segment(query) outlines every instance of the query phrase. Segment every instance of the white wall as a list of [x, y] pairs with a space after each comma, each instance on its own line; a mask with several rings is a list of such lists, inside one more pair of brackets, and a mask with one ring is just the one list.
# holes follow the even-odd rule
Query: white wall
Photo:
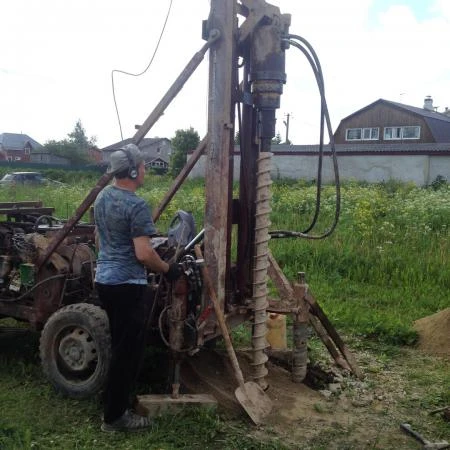
[[[409, 181], [421, 186], [429, 184], [440, 174], [450, 182], [450, 156], [418, 155], [371, 155], [338, 155], [338, 162], [340, 180], [349, 180], [366, 181], [371, 183], [385, 181], [393, 179], [407, 182]], [[317, 178], [318, 155], [284, 155], [274, 154], [272, 158], [272, 178], [288, 178], [310, 180]], [[324, 156], [322, 177], [324, 182], [330, 182], [334, 180], [331, 156]], [[191, 172], [190, 178], [203, 177], [205, 169], [205, 159], [203, 155]], [[239, 173], [240, 155], [234, 155], [234, 178], [239, 180]]]

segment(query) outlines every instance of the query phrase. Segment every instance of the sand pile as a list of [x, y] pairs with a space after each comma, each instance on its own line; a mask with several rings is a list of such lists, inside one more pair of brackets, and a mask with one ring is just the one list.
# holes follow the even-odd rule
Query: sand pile
[[418, 332], [419, 336], [418, 348], [429, 354], [446, 357], [450, 358], [450, 307], [443, 310], [430, 316], [419, 319], [414, 324], [414, 329]]

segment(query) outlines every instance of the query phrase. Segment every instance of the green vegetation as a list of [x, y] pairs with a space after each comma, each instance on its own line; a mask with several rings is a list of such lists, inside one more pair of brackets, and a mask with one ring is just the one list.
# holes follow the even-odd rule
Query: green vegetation
[[187, 153], [196, 149], [200, 141], [199, 134], [191, 126], [189, 129], [181, 130], [183, 129], [176, 130], [175, 135], [171, 140], [173, 151], [170, 162], [170, 174], [174, 177], [178, 175], [186, 163]]
[[[325, 240], [271, 239], [270, 248], [288, 277], [294, 280], [298, 271], [304, 271], [313, 293], [339, 331], [343, 332], [353, 348], [358, 348], [368, 356], [367, 371], [373, 376], [381, 376], [386, 367], [392, 368], [404, 345], [413, 346], [417, 337], [412, 327], [414, 320], [432, 314], [449, 306], [450, 273], [449, 256], [450, 186], [443, 182], [428, 188], [419, 188], [412, 185], [391, 182], [374, 185], [348, 183], [343, 185], [340, 221], [335, 233]], [[56, 396], [42, 377], [37, 356], [36, 338], [15, 337], [8, 342], [3, 339], [0, 349], [0, 402], [2, 409], [0, 420], [0, 449], [46, 448], [83, 449], [99, 448], [162, 449], [182, 448], [227, 449], [285, 449], [277, 436], [250, 433], [246, 425], [232, 421], [225, 422], [213, 412], [186, 413], [175, 418], [164, 417], [156, 421], [153, 433], [129, 436], [106, 436], [99, 433], [100, 409], [97, 399], [86, 401], [67, 400]], [[308, 226], [315, 209], [315, 187], [301, 182], [282, 180], [273, 184], [272, 229], [303, 231]], [[27, 200], [42, 200], [46, 206], [55, 206], [57, 217], [70, 217], [98, 178], [78, 176], [71, 186], [33, 189], [0, 189], [0, 201]], [[401, 374], [429, 395], [420, 398], [424, 407], [432, 408], [449, 402], [448, 373], [444, 363], [431, 370], [431, 362], [424, 366], [412, 364]], [[204, 180], [187, 181], [156, 224], [164, 232], [177, 209], [192, 211], [200, 229], [204, 210]], [[149, 176], [140, 194], [155, 207], [163, 197], [171, 183], [170, 177]], [[332, 224], [335, 204], [333, 187], [326, 187], [323, 192], [321, 214], [315, 233], [319, 234]], [[399, 406], [404, 417], [413, 407], [415, 400], [406, 398]], [[329, 448], [323, 442], [333, 442], [333, 436], [320, 436], [321, 441], [309, 448]], [[314, 405], [316, 413], [328, 414], [329, 404], [318, 403]], [[393, 421], [390, 415], [385, 418], [379, 416], [388, 424]], [[238, 332], [236, 341], [241, 340], [242, 327]], [[341, 448], [362, 448], [350, 446]]]
[[76, 123], [72, 132], [68, 134], [66, 139], [60, 141], [50, 140], [43, 145], [52, 154], [67, 158], [71, 164], [85, 164], [89, 162], [88, 149], [95, 146], [96, 138], [94, 137], [88, 138], [80, 120], [79, 119]]
[[[442, 184], [439, 189], [416, 187], [412, 185], [391, 182], [377, 185], [360, 185], [352, 183], [343, 185], [340, 221], [336, 231], [325, 240], [285, 239], [271, 239], [270, 248], [288, 277], [294, 280], [298, 271], [305, 271], [312, 290], [332, 319], [346, 332], [388, 344], [414, 344], [416, 337], [411, 325], [413, 321], [449, 306], [450, 268], [448, 261], [450, 250], [449, 232], [450, 216], [450, 185]], [[293, 230], [300, 231], [307, 227], [315, 209], [315, 187], [301, 182], [278, 181], [273, 184], [271, 229]], [[39, 200], [56, 208], [56, 217], [69, 218], [95, 183], [96, 173], [83, 178], [76, 174], [77, 181], [69, 186], [32, 189], [4, 189], [0, 191], [0, 201]], [[204, 184], [202, 179], [187, 181], [178, 192], [157, 223], [159, 230], [165, 232], [176, 211], [182, 209], [193, 212], [199, 230], [202, 226], [204, 206]], [[152, 206], [156, 206], [163, 197], [171, 183], [171, 178], [149, 175], [140, 193]], [[321, 215], [313, 234], [319, 234], [329, 227], [333, 219], [335, 204], [334, 188], [326, 186], [322, 196]]]
[[[321, 241], [289, 240], [272, 240], [271, 245], [273, 253], [282, 264], [288, 276], [293, 279], [297, 271], [305, 271], [311, 287], [330, 315], [342, 327], [349, 332], [387, 343], [398, 344], [412, 344], [416, 337], [410, 326], [413, 321], [449, 306], [450, 267], [448, 263], [450, 248], [449, 236], [450, 208], [449, 185], [443, 185], [440, 190], [418, 188], [412, 185], [390, 183], [370, 186], [351, 184], [343, 185], [340, 222], [333, 236]], [[273, 228], [300, 230], [308, 225], [307, 217], [312, 215], [315, 202], [313, 189], [306, 187], [300, 190], [294, 185], [275, 184], [273, 198]], [[334, 205], [333, 188], [327, 188], [322, 203], [324, 217], [318, 226], [320, 234], [331, 223]]]
[[[200, 449], [230, 449], [238, 447], [250, 450], [281, 449], [285, 448], [275, 438], [267, 442], [255, 440], [248, 436], [245, 426], [236, 423], [232, 425], [220, 420], [215, 412], [204, 409], [190, 410], [175, 416], [166, 416], [155, 420], [151, 433], [105, 434], [100, 432], [100, 420], [101, 410], [99, 398], [81, 401], [60, 397], [52, 390], [43, 378], [37, 356], [38, 335], [3, 336], [0, 340], [0, 403], [2, 407], [0, 418], [0, 449], [9, 450], [35, 449], [39, 450], [56, 449], [66, 450], [79, 449], [155, 449], [166, 450], [179, 448]], [[16, 348], [20, 348], [19, 355]]]

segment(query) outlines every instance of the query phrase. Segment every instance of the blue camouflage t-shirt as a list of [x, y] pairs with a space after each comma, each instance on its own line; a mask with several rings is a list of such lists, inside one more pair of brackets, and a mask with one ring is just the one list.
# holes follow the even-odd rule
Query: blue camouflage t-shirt
[[125, 283], [140, 284], [147, 284], [145, 267], [136, 259], [133, 238], [154, 235], [156, 231], [149, 208], [145, 201], [133, 192], [110, 185], [103, 189], [98, 196], [94, 205], [94, 212], [100, 246], [97, 261], [95, 281], [102, 284], [112, 285]]

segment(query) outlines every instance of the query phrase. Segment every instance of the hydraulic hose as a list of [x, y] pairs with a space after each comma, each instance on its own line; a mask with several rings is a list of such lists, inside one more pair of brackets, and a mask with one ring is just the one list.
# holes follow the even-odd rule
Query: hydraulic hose
[[[337, 225], [340, 213], [340, 202], [341, 200], [339, 174], [333, 133], [324, 91], [324, 84], [322, 72], [319, 60], [312, 46], [303, 38], [297, 35], [290, 34], [286, 40], [287, 42], [303, 52], [311, 66], [314, 73], [321, 97], [321, 116], [320, 133], [319, 156], [317, 183], [316, 208], [314, 216], [310, 225], [304, 230], [300, 232], [285, 230], [276, 230], [270, 232], [271, 237], [275, 238], [298, 237], [309, 239], [322, 239], [327, 237], [333, 232]], [[311, 235], [307, 233], [314, 228], [320, 213], [321, 194], [324, 133], [325, 121], [329, 136], [335, 177], [336, 195], [336, 206], [334, 219], [330, 228], [321, 235]]]

